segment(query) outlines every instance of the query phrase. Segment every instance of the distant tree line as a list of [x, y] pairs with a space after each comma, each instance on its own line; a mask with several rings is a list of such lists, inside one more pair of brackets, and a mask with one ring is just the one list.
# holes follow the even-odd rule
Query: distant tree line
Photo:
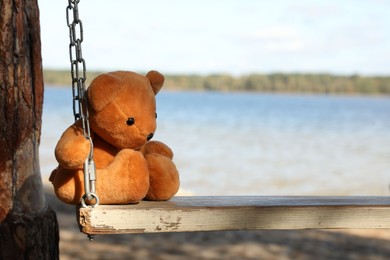
[[[361, 76], [357, 75], [347, 76], [343, 76], [328, 74], [290, 74], [274, 73], [272, 74], [254, 74], [238, 76], [234, 76], [226, 74], [218, 74], [202, 76], [200, 75], [166, 75], [166, 79], [165, 88], [173, 90], [212, 91], [222, 91], [226, 92], [233, 91], [254, 91], [265, 92], [288, 93], [292, 92], [313, 93], [329, 93], [352, 94], [390, 94], [390, 76], [386, 77], [372, 76]], [[65, 71], [44, 70], [45, 83], [48, 85], [70, 85], [70, 73]], [[99, 74], [99, 72], [91, 72], [87, 74], [87, 85], [92, 78]]]
[[316, 93], [339, 93], [352, 94], [356, 93], [369, 94], [390, 94], [390, 77], [365, 77], [356, 75], [350, 76], [339, 76], [327, 74], [282, 74], [277, 73], [273, 74], [252, 74], [235, 77], [223, 74], [203, 76], [195, 75], [168, 75], [165, 85], [172, 89], [183, 90], [198, 90], [221, 91], [253, 91], [285, 93], [293, 92]]

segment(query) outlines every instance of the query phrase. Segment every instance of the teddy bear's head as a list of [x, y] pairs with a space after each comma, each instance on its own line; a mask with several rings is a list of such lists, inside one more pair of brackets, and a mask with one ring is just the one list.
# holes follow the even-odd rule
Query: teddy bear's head
[[90, 126], [93, 132], [94, 132], [107, 142], [119, 149], [130, 148], [135, 149], [139, 148], [152, 138], [156, 128], [156, 105], [155, 96], [161, 88], [164, 82], [164, 76], [156, 71], [151, 71], [145, 76], [132, 72], [124, 71], [118, 71], [100, 75], [93, 80], [87, 90], [89, 112]]

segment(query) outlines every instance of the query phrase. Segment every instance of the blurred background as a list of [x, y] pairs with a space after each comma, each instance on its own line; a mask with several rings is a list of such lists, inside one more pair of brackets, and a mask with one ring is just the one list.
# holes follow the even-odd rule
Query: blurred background
[[[168, 74], [177, 73], [192, 74], [227, 73], [237, 75], [252, 73], [294, 72], [309, 73], [323, 72], [348, 75], [356, 74], [371, 75], [388, 75], [390, 62], [386, 58], [390, 53], [390, 36], [388, 30], [390, 18], [387, 14], [388, 0], [363, 0], [351, 1], [321, 0], [317, 1], [301, 0], [260, 1], [250, 0], [215, 0], [211, 1], [173, 0], [160, 1], [156, 0], [140, 1], [115, 0], [110, 2], [99, 0], [83, 0], [80, 5], [80, 16], [84, 26], [83, 54], [90, 70], [101, 70], [124, 69], [139, 71], [146, 71], [152, 68], [157, 68]], [[65, 16], [66, 1], [40, 0], [44, 67], [68, 69], [68, 32]]]

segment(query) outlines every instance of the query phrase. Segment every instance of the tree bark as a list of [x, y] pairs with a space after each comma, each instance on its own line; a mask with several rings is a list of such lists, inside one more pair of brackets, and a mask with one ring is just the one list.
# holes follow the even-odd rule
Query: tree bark
[[48, 207], [44, 196], [39, 164], [39, 154], [38, 150], [40, 139], [43, 96], [43, 84], [39, 16], [37, 0], [0, 0], [0, 157], [0, 259], [58, 259], [58, 225], [55, 213]]

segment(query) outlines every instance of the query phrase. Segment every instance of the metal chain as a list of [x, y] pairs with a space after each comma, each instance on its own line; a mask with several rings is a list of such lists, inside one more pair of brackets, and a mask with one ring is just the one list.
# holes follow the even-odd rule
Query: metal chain
[[82, 128], [85, 138], [89, 140], [90, 144], [90, 152], [84, 163], [84, 185], [85, 193], [81, 199], [81, 203], [83, 207], [87, 207], [85, 200], [94, 201], [95, 203], [90, 207], [96, 207], [99, 203], [99, 199], [96, 193], [96, 189], [95, 185], [96, 181], [96, 168], [93, 159], [93, 144], [90, 132], [88, 108], [88, 104], [86, 96], [86, 89], [85, 85], [86, 77], [86, 64], [82, 54], [83, 30], [83, 24], [79, 17], [78, 5], [81, 0], [68, 0], [68, 5], [66, 9], [66, 15], [67, 25], [69, 29], [70, 42], [69, 47], [69, 51], [71, 68], [73, 103], [73, 113], [76, 121], [79, 120], [82, 122]]

